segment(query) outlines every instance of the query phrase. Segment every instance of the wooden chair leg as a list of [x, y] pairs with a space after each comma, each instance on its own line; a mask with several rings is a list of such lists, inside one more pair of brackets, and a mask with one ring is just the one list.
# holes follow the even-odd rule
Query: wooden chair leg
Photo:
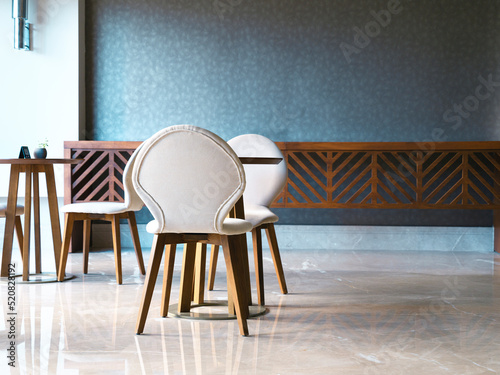
[[15, 216], [15, 227], [16, 235], [18, 242], [19, 247], [21, 255], [21, 259], [23, 254], [22, 248], [23, 250], [23, 241], [24, 237], [23, 236], [23, 232], [21, 220], [20, 216]]
[[119, 215], [113, 215], [112, 222], [112, 231], [113, 243], [115, 262], [115, 270], [117, 283], [120, 285], [122, 284], [122, 274], [121, 253], [120, 230]]
[[232, 289], [232, 284], [229, 278], [227, 276], [226, 278], [227, 289], [228, 301], [228, 314], [231, 315], [236, 315], [235, 304], [233, 296], [235, 295], [235, 293]]
[[214, 283], [217, 265], [219, 249], [219, 245], [211, 245], [210, 262], [209, 267], [208, 284], [207, 289], [209, 290], [213, 290], [214, 288]]
[[73, 229], [74, 221], [74, 215], [71, 213], [65, 213], [65, 222], [63, 239], [61, 249], [60, 259], [58, 271], [58, 281], [64, 281], [66, 264], [70, 245], [71, 237]]
[[84, 220], [83, 221], [83, 274], [87, 274], [88, 272], [88, 265], [89, 257], [90, 245], [91, 225], [91, 221], [90, 219], [86, 219]]
[[193, 285], [193, 276], [195, 263], [196, 253], [196, 248], [197, 244], [195, 242], [191, 242], [186, 244], [184, 251], [183, 262], [181, 276], [181, 280], [179, 296], [178, 312], [181, 313], [190, 311], [192, 297]]
[[165, 243], [166, 233], [155, 234], [153, 241], [149, 262], [148, 271], [146, 275], [143, 291], [136, 327], [136, 333], [139, 334], [143, 333], [144, 327], [151, 302], [160, 265]]
[[268, 240], [275, 269], [278, 279], [280, 287], [282, 294], [288, 294], [285, 278], [278, 245], [275, 231], [274, 224], [270, 223], [272, 224], [267, 224], [266, 229], [266, 233]]
[[140, 242], [135, 214], [132, 210], [128, 214], [128, 221], [131, 234], [134, 246], [136, 256], [140, 271], [142, 275], [145, 275], [145, 270], [142, 252]]
[[169, 303], [173, 276], [175, 259], [176, 249], [176, 244], [170, 244], [165, 246], [165, 250], [164, 273], [163, 280], [162, 295], [161, 316], [165, 318], [168, 314]]
[[245, 264], [242, 260], [241, 251], [241, 238], [238, 236], [222, 236], [223, 245], [223, 249], [226, 265], [228, 282], [230, 285], [230, 290], [233, 295], [234, 303], [238, 322], [240, 334], [244, 336], [249, 336], [247, 320], [249, 315], [248, 304], [249, 297], [244, 294], [247, 293], [244, 268]]
[[263, 260], [262, 251], [262, 235], [261, 228], [260, 227], [252, 229], [252, 233], [254, 259], [256, 279], [258, 300], [258, 305], [265, 305], [264, 284]]

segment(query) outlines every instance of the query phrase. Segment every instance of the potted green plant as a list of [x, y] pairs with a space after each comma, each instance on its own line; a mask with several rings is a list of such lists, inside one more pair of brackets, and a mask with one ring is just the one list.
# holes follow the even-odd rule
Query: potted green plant
[[48, 141], [47, 139], [43, 140], [45, 141], [39, 142], [38, 148], [35, 148], [34, 151], [34, 157], [38, 159], [44, 159], [47, 157], [47, 153]]

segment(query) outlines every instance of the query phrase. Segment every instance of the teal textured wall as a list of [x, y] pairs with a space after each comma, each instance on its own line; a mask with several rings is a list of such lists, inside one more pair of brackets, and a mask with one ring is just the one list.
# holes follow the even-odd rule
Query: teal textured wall
[[88, 125], [87, 138], [101, 140], [142, 140], [165, 126], [187, 123], [207, 128], [226, 138], [249, 132], [260, 133], [278, 141], [351, 141], [500, 140], [499, 108], [500, 92], [500, 2], [493, 0], [413, 0], [214, 0], [87, 0]]
[[[492, 0], [158, 0], [86, 0], [87, 139], [106, 140], [144, 140], [161, 128], [175, 124], [191, 124], [207, 128], [227, 139], [243, 133], [259, 133], [278, 141], [453, 141], [500, 140], [500, 2]], [[280, 212], [286, 222], [361, 224], [468, 224], [491, 225], [491, 214], [485, 212], [449, 213], [403, 213], [350, 210], [322, 210]]]

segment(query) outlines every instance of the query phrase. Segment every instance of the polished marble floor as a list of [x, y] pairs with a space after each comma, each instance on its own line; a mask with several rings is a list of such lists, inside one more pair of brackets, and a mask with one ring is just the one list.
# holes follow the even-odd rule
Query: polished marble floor
[[[123, 260], [124, 285], [118, 286], [115, 281], [112, 251], [92, 252], [88, 275], [81, 275], [82, 254], [70, 254], [67, 271], [77, 277], [62, 283], [26, 284], [16, 281], [15, 368], [8, 367], [9, 330], [8, 287], [5, 279], [0, 284], [2, 306], [0, 324], [0, 373], [25, 374], [347, 374], [500, 374], [500, 255], [493, 253], [461, 252], [359, 251], [298, 250], [281, 251], [290, 295], [280, 295], [270, 257], [266, 253], [265, 270], [268, 314], [249, 321], [250, 337], [240, 337], [236, 321], [193, 321], [159, 317], [161, 273], [143, 336], [134, 335], [134, 329], [143, 284], [132, 249], [124, 249]], [[214, 292], [208, 294], [209, 299], [225, 299], [225, 273], [221, 258]], [[178, 297], [179, 275], [177, 271], [172, 293], [172, 302]], [[182, 257], [178, 254], [176, 267], [179, 272]], [[50, 269], [50, 255], [48, 251], [44, 256]], [[16, 251], [14, 257], [20, 272], [21, 268]], [[146, 249], [144, 253], [146, 263], [150, 253]]]

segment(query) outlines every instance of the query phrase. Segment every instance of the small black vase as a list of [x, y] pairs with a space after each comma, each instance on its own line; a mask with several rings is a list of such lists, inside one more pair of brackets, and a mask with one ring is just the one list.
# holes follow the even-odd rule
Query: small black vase
[[35, 148], [34, 153], [34, 157], [37, 159], [45, 159], [47, 156], [47, 152], [46, 148]]

